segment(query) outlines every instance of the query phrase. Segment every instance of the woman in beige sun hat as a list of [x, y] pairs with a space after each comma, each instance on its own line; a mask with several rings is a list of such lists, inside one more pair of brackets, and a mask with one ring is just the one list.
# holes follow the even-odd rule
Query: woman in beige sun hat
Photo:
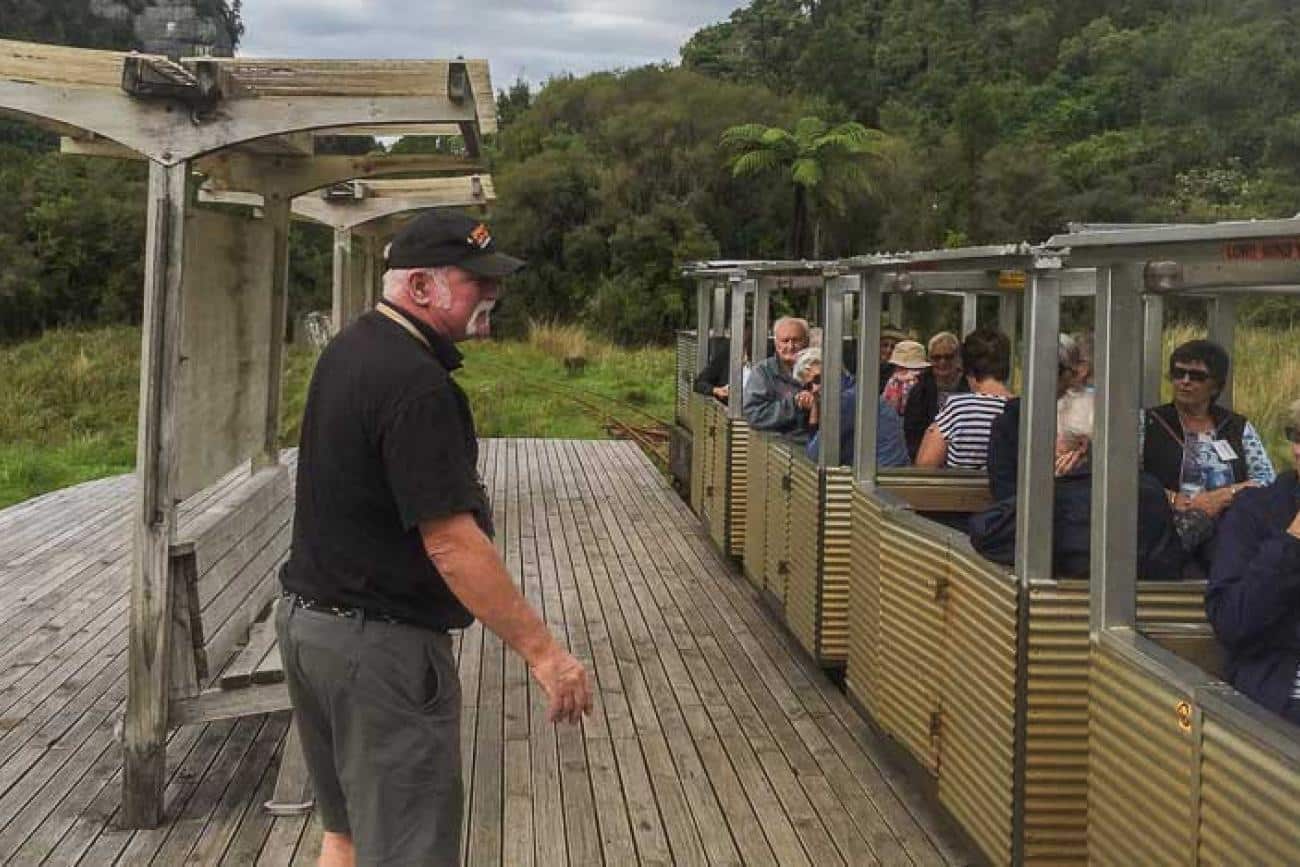
[[888, 404], [902, 416], [907, 404], [910, 393], [920, 380], [921, 374], [931, 366], [926, 357], [924, 346], [912, 340], [904, 340], [897, 343], [888, 362], [892, 365], [892, 372], [882, 391], [882, 395]]

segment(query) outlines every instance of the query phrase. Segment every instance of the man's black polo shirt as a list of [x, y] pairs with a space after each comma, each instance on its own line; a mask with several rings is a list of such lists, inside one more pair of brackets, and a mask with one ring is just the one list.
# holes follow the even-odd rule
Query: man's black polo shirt
[[450, 591], [423, 549], [418, 522], [461, 512], [473, 512], [484, 530], [490, 529], [490, 507], [476, 471], [477, 442], [467, 398], [449, 374], [461, 365], [461, 356], [452, 343], [423, 324], [406, 317], [429, 341], [429, 348], [384, 314], [370, 310], [336, 336], [322, 352], [310, 385], [301, 434], [292, 551], [282, 578], [285, 589], [321, 602], [383, 612], [440, 630], [466, 627], [474, 619]]

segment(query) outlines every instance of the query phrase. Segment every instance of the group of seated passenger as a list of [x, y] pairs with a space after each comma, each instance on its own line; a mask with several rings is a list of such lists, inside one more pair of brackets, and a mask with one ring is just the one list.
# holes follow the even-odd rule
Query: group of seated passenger
[[[1002, 411], [1010, 394], [1006, 384], [1010, 371], [1010, 342], [1006, 336], [992, 329], [978, 329], [960, 343], [952, 333], [940, 332], [929, 340], [929, 359], [925, 346], [887, 328], [881, 339], [882, 365], [877, 421], [877, 465], [882, 467], [919, 466], [984, 469], [991, 421]], [[809, 326], [803, 319], [785, 317], [774, 325], [775, 355], [752, 366], [745, 385], [742, 412], [749, 425], [756, 430], [780, 433], [806, 445], [810, 456], [817, 456], [819, 442], [821, 350], [809, 347]], [[841, 384], [840, 449], [842, 463], [851, 463], [855, 433], [857, 382], [845, 372]], [[816, 366], [799, 366], [801, 359]]]
[[[1230, 374], [1228, 353], [1210, 340], [1193, 340], [1176, 348], [1168, 361], [1173, 401], [1144, 410], [1139, 434], [1138, 521], [1138, 578], [1159, 580], [1207, 576], [1206, 614], [1226, 651], [1227, 678], [1244, 693], [1292, 721], [1300, 724], [1300, 487], [1295, 469], [1277, 476], [1258, 432], [1246, 418], [1217, 404]], [[1007, 336], [983, 327], [960, 342], [950, 333], [935, 334], [927, 348], [900, 332], [886, 331], [882, 340], [882, 373], [879, 381], [877, 465], [987, 470], [994, 506], [970, 520], [971, 543], [990, 560], [1014, 563], [1020, 402], [1010, 391], [1011, 351]], [[1093, 434], [1092, 339], [1061, 335], [1058, 352], [1057, 427], [1054, 462], [1053, 566], [1058, 575], [1089, 575], [1092, 502], [1091, 443]], [[753, 429], [779, 432], [804, 443], [815, 460], [820, 444], [821, 351], [809, 346], [809, 327], [802, 319], [785, 318], [775, 323], [775, 355], [753, 365], [744, 389], [743, 414]], [[840, 430], [842, 462], [852, 462], [858, 384], [845, 372], [841, 383]], [[1300, 400], [1291, 405], [1285, 431], [1296, 466], [1300, 470]]]
[[[821, 349], [809, 346], [810, 330], [806, 320], [784, 316], [773, 327], [775, 354], [752, 367], [744, 388], [742, 411], [747, 423], [755, 430], [780, 433], [805, 446], [810, 457], [816, 460], [820, 447], [820, 410], [822, 358]], [[877, 464], [883, 467], [907, 466], [910, 462], [904, 445], [901, 416], [882, 399], [878, 399]], [[849, 373], [842, 372], [840, 388], [840, 451], [842, 463], [851, 463], [854, 453], [857, 383]]]

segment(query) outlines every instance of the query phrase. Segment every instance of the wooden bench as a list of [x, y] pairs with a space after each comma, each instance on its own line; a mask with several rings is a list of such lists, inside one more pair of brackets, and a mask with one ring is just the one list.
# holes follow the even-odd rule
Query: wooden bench
[[990, 507], [993, 502], [986, 473], [965, 470], [901, 468], [881, 471], [878, 476], [879, 487], [898, 497], [916, 512], [937, 513], [978, 513]]
[[[168, 584], [171, 594], [171, 618], [168, 643], [169, 691], [165, 697], [168, 728], [291, 709], [274, 628], [274, 604], [280, 591], [278, 572], [288, 555], [292, 532], [293, 498], [288, 468], [280, 464], [251, 473], [246, 466], [195, 497], [202, 501], [192, 508], [182, 507], [176, 540], [169, 548]], [[296, 726], [291, 727], [273, 799], [266, 808], [276, 814], [304, 812], [311, 807]], [[162, 800], [162, 791], [143, 793]]]

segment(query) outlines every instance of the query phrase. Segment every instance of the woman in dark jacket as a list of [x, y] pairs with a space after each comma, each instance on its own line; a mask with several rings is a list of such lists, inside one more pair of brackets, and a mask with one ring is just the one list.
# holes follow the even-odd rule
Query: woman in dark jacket
[[940, 332], [929, 340], [927, 353], [932, 366], [924, 371], [909, 396], [902, 414], [904, 433], [910, 459], [914, 461], [925, 433], [945, 401], [952, 394], [969, 392], [970, 388], [965, 378], [960, 355], [960, 344], [955, 335], [949, 332]]
[[[1300, 725], [1300, 488], [1295, 470], [1281, 474], [1270, 487], [1243, 492], [1223, 519], [1206, 595], [1207, 615], [1227, 653], [1227, 678], [1236, 688], [1264, 706]], [[1286, 433], [1296, 467], [1300, 469], [1300, 400], [1291, 405]]]

